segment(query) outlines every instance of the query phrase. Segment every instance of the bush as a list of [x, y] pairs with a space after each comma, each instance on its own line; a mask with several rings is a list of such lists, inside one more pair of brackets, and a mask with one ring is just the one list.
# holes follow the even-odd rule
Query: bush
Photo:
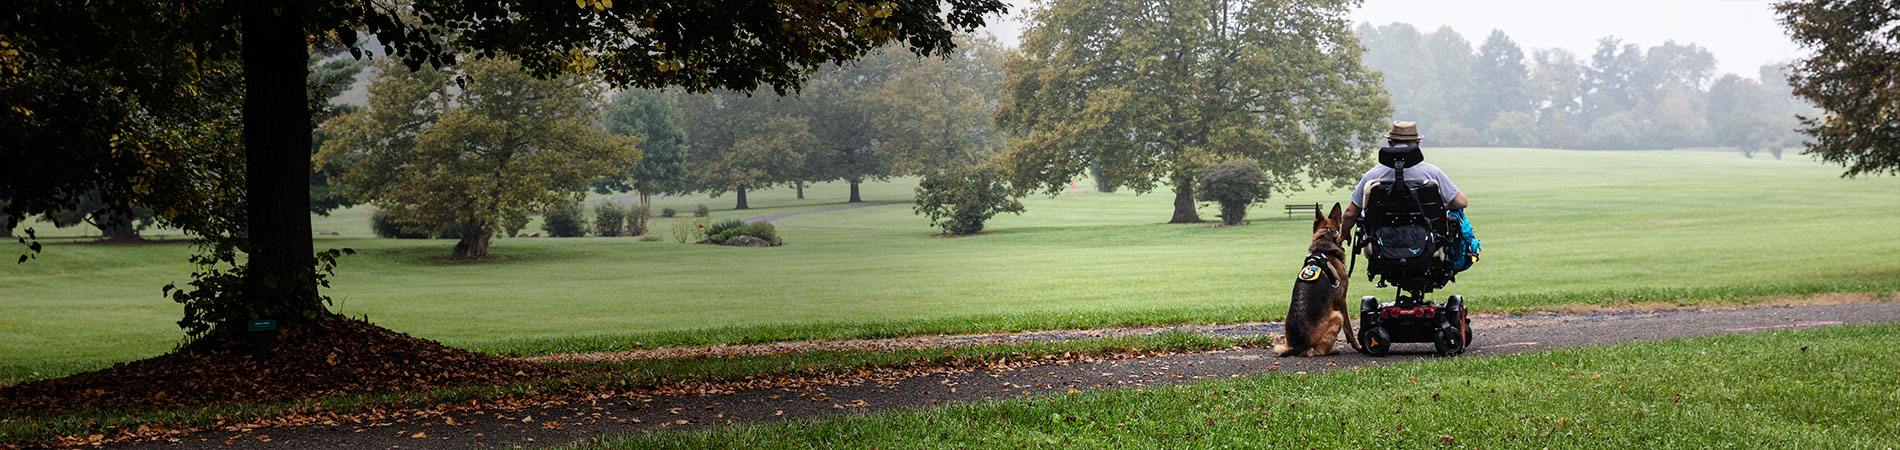
[[915, 212], [926, 216], [947, 235], [965, 235], [982, 231], [985, 222], [996, 214], [1006, 212], [1019, 214], [1024, 211], [1024, 207], [1011, 192], [998, 170], [991, 167], [969, 167], [938, 172], [926, 176], [917, 187]]
[[648, 225], [651, 218], [651, 211], [650, 206], [642, 205], [634, 205], [630, 209], [626, 219], [626, 236], [642, 236], [646, 234], [648, 230]]
[[626, 231], [627, 210], [610, 201], [606, 201], [595, 207], [595, 217], [593, 223], [596, 234], [605, 237], [615, 237], [623, 235]]
[[1237, 160], [1208, 166], [1202, 169], [1195, 181], [1195, 199], [1205, 202], [1214, 202], [1220, 204], [1222, 223], [1229, 225], [1239, 225], [1243, 220], [1249, 205], [1269, 199], [1271, 188], [1271, 183], [1267, 175], [1253, 160]]
[[659, 235], [644, 235], [639, 238], [640, 241], [645, 242], [656, 242], [662, 239]]
[[710, 217], [710, 210], [705, 204], [701, 204], [696, 206], [694, 213], [694, 217]]
[[396, 223], [388, 214], [379, 209], [374, 212], [370, 219], [373, 233], [378, 237], [396, 239], [425, 239], [429, 237], [426, 233], [405, 232], [401, 224]]
[[661, 217], [669, 218], [673, 218], [677, 215], [677, 211], [673, 208], [669, 207], [664, 207], [666, 208], [662, 208]]
[[723, 243], [734, 237], [741, 236], [751, 236], [775, 245], [779, 244], [775, 226], [767, 222], [757, 222], [742, 225], [733, 228], [720, 230], [716, 233], [709, 233], [709, 240], [716, 243]]
[[544, 212], [542, 228], [551, 237], [580, 237], [585, 235], [587, 227], [581, 207], [578, 203], [568, 203], [551, 207]]
[[695, 224], [685, 220], [677, 220], [673, 222], [672, 229], [673, 236], [677, 242], [682, 243], [692, 242], [692, 238], [695, 234]]
[[1537, 124], [1537, 119], [1527, 113], [1519, 111], [1512, 111], [1499, 114], [1495, 120], [1489, 125], [1489, 134], [1496, 145], [1507, 147], [1529, 147], [1536, 144]]
[[724, 235], [727, 231], [736, 229], [741, 227], [745, 224], [737, 219], [728, 219], [716, 222], [703, 228], [702, 238], [717, 241], [722, 241], [728, 236]]

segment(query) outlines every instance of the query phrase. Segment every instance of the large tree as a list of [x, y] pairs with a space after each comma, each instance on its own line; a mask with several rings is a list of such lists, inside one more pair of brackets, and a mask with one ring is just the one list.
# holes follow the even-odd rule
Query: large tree
[[736, 196], [735, 209], [749, 209], [748, 192], [780, 184], [800, 181], [810, 154], [819, 150], [820, 140], [812, 131], [812, 119], [798, 113], [797, 105], [789, 99], [752, 95], [730, 91], [715, 91], [681, 98], [681, 106], [686, 126], [688, 176], [696, 191], [706, 192], [716, 197], [731, 192]]
[[983, 165], [1002, 151], [1004, 138], [990, 117], [999, 102], [1003, 78], [1002, 62], [1007, 53], [992, 40], [984, 38], [964, 38], [959, 41], [958, 51], [946, 58], [910, 63], [899, 68], [891, 79], [861, 95], [871, 115], [874, 150], [894, 174], [922, 174], [943, 170]]
[[1519, 46], [1500, 30], [1493, 30], [1480, 47], [1473, 68], [1474, 93], [1476, 97], [1473, 126], [1490, 124], [1501, 113], [1517, 111], [1528, 112], [1534, 110], [1530, 85], [1530, 72], [1525, 63], [1525, 55]]
[[528, 211], [579, 202], [595, 179], [624, 177], [625, 161], [638, 161], [637, 138], [610, 134], [596, 127], [600, 93], [593, 83], [575, 75], [541, 79], [524, 74], [515, 60], [497, 58], [479, 58], [464, 62], [453, 70], [424, 69], [412, 72], [385, 62], [369, 87], [369, 109], [345, 114], [325, 123], [323, 131], [332, 136], [316, 158], [341, 170], [330, 174], [349, 198], [368, 200], [407, 233], [460, 236], [451, 256], [466, 259], [487, 258], [490, 239], [497, 231], [524, 227]]
[[1206, 164], [1231, 159], [1252, 159], [1261, 163], [1281, 191], [1326, 181], [1344, 187], [1364, 168], [1365, 149], [1373, 145], [1391, 112], [1379, 75], [1361, 66], [1361, 48], [1345, 18], [1355, 0], [1170, 2], [1057, 0], [1035, 14], [1024, 34], [1021, 52], [1006, 63], [1005, 92], [995, 119], [1014, 139], [1001, 162], [1017, 188], [1060, 192], [1098, 160], [1106, 177], [1143, 193], [1164, 182], [1176, 192], [1171, 223], [1200, 222], [1193, 196], [1194, 175]]
[[602, 124], [607, 131], [616, 135], [639, 137], [642, 155], [637, 162], [625, 161], [628, 176], [607, 179], [595, 186], [598, 191], [638, 192], [642, 205], [647, 204], [653, 195], [685, 192], [688, 187], [684, 165], [685, 145], [676, 93], [649, 89], [629, 89], [615, 93], [602, 109]]
[[1900, 76], [1900, 10], [1892, 2], [1867, 0], [1796, 0], [1778, 4], [1780, 20], [1795, 41], [1812, 51], [1812, 55], [1795, 62], [1787, 78], [1794, 87], [1793, 93], [1824, 111], [1817, 115], [1801, 117], [1802, 130], [1809, 138], [1805, 152], [1846, 167], [1845, 175], [1874, 174], [1900, 175], [1900, 92], [1893, 89]]
[[[242, 226], [208, 225], [193, 231], [232, 237], [241, 243], [245, 258], [221, 258], [242, 267], [240, 291], [211, 293], [219, 305], [235, 311], [208, 320], [219, 327], [259, 316], [293, 320], [317, 316], [326, 310], [317, 292], [318, 266], [309, 228], [311, 111], [306, 84], [311, 36], [330, 36], [353, 46], [360, 31], [378, 39], [387, 53], [413, 67], [452, 65], [462, 53], [514, 55], [537, 76], [569, 71], [598, 71], [606, 82], [619, 86], [753, 89], [764, 84], [783, 91], [796, 87], [817, 64], [848, 60], [892, 41], [904, 41], [921, 54], [949, 49], [952, 32], [980, 26], [983, 15], [1003, 9], [999, 0], [806, 1], [780, 0], [678, 2], [651, 0], [548, 2], [422, 0], [397, 6], [368, 1], [136, 1], [75, 3], [61, 0], [14, 1], [0, 20], [0, 38], [12, 55], [0, 63], [6, 95], [18, 95], [35, 117], [14, 111], [3, 125], [9, 133], [8, 162], [52, 184], [13, 190], [29, 177], [9, 178], [1, 191], [13, 212], [71, 204], [79, 194], [99, 185], [131, 186], [139, 169], [95, 169], [137, 165], [132, 156], [110, 151], [112, 138], [137, 124], [112, 111], [156, 114], [191, 108], [159, 103], [126, 107], [126, 102], [193, 98], [227, 92], [242, 92], [242, 176], [210, 170], [192, 172], [202, 183], [178, 185], [194, 189], [242, 179], [242, 207], [245, 213], [207, 215], [213, 219], [243, 217]], [[234, 65], [242, 69], [242, 90], [188, 90], [180, 88], [220, 77], [204, 75]], [[32, 143], [73, 137], [59, 146], [84, 149], [47, 158], [10, 159]], [[35, 68], [84, 66], [65, 77], [46, 77]], [[203, 153], [226, 147], [201, 144], [186, 147]], [[63, 102], [53, 96], [100, 101]], [[230, 168], [206, 160], [204, 167]]]

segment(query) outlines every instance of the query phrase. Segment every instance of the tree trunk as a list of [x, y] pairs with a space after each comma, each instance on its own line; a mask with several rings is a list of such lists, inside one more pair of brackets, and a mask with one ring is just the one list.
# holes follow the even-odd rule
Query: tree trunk
[[739, 210], [749, 209], [746, 194], [746, 187], [740, 187], [736, 189], [737, 204], [734, 209]]
[[[461, 232], [461, 236], [453, 251], [453, 259], [478, 259], [487, 257], [490, 241], [493, 234], [492, 230], [480, 227], [465, 227]], [[467, 228], [474, 228], [473, 230]]]
[[800, 200], [805, 199], [804, 190], [804, 186], [802, 181], [795, 181], [796, 194], [796, 198]]
[[102, 239], [109, 241], [116, 241], [135, 240], [139, 239], [138, 231], [133, 222], [133, 216], [109, 209], [99, 213], [95, 226], [101, 230]]
[[1191, 181], [1178, 183], [1175, 189], [1174, 213], [1169, 223], [1201, 223], [1202, 219], [1198, 215], [1193, 198], [1193, 189]]
[[4, 213], [0, 213], [0, 237], [13, 237], [12, 230], [14, 228], [13, 223], [12, 216]]
[[243, 105], [243, 141], [246, 153], [246, 199], [249, 247], [244, 300], [251, 311], [263, 318], [286, 320], [311, 317], [324, 311], [316, 291], [315, 262], [309, 215], [310, 144], [312, 125], [306, 90], [308, 52], [304, 32], [304, 6], [300, 3], [252, 1], [242, 10], [242, 56], [246, 93]]
[[851, 179], [849, 182], [849, 197], [848, 202], [853, 203], [862, 202], [860, 194], [860, 180], [856, 179]]

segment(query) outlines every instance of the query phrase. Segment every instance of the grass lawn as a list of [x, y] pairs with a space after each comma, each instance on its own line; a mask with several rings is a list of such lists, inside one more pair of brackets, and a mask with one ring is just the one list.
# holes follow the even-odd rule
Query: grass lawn
[[[1168, 193], [1087, 193], [1027, 198], [1028, 213], [992, 220], [990, 235], [943, 240], [904, 204], [790, 217], [780, 222], [786, 247], [730, 248], [624, 238], [497, 239], [492, 250], [507, 260], [481, 263], [443, 263], [453, 243], [445, 240], [389, 240], [370, 238], [362, 207], [315, 219], [315, 230], [342, 233], [317, 239], [318, 248], [353, 247], [361, 253], [344, 259], [334, 283], [335, 310], [408, 333], [475, 350], [519, 354], [690, 344], [1186, 322], [1277, 320], [1309, 238], [1310, 220], [1283, 218], [1281, 204], [1342, 201], [1342, 192], [1312, 190], [1282, 195], [1254, 209], [1252, 226], [1164, 225], [1172, 198]], [[1513, 149], [1432, 149], [1428, 159], [1447, 169], [1472, 200], [1471, 214], [1487, 250], [1482, 261], [1446, 293], [1462, 293], [1480, 311], [1522, 311], [1557, 305], [1660, 301], [1695, 304], [1772, 295], [1900, 291], [1900, 205], [1900, 178], [1839, 179], [1840, 169], [1807, 161], [1752, 159], [1716, 152], [1607, 152]], [[0, 266], [0, 341], [0, 383], [50, 377], [159, 354], [179, 342], [179, 306], [159, 297], [160, 286], [189, 279], [188, 244], [117, 246], [54, 244], [35, 262]], [[752, 211], [730, 212], [731, 198], [656, 198], [654, 207], [713, 205], [715, 219], [840, 206], [846, 186], [832, 182], [809, 187], [806, 200], [793, 200], [790, 188], [752, 193]], [[907, 200], [915, 180], [865, 184], [865, 201]], [[1353, 287], [1363, 294], [1388, 294], [1361, 281]], [[670, 221], [660, 220], [652, 233], [666, 235]]]
[[1900, 326], [1885, 324], [1578, 348], [1505, 357], [1448, 359], [1311, 375], [1273, 375], [1145, 389], [1123, 389], [774, 424], [613, 440], [583, 448], [1427, 448], [1894, 448], [1900, 445], [1900, 422], [1892, 407], [1900, 398], [1900, 357], [1891, 350]]

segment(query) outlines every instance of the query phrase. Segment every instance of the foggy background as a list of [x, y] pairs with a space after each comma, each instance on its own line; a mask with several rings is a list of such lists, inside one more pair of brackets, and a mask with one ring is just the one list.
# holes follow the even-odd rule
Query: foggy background
[[[1716, 73], [1755, 74], [1762, 64], [1786, 61], [1801, 55], [1799, 48], [1788, 39], [1774, 17], [1772, 1], [1691, 0], [1550, 1], [1460, 0], [1372, 0], [1364, 2], [1351, 16], [1354, 26], [1368, 22], [1376, 26], [1405, 21], [1426, 33], [1448, 25], [1469, 39], [1480, 40], [1493, 29], [1502, 30], [1525, 48], [1564, 48], [1581, 55], [1589, 55], [1599, 39], [1609, 35], [1646, 48], [1668, 41], [1699, 44], [1713, 53], [1717, 60]], [[1025, 22], [1024, 10], [1035, 3], [1029, 0], [1009, 0], [1009, 16], [995, 19], [985, 30], [1007, 46], [1016, 47]]]

